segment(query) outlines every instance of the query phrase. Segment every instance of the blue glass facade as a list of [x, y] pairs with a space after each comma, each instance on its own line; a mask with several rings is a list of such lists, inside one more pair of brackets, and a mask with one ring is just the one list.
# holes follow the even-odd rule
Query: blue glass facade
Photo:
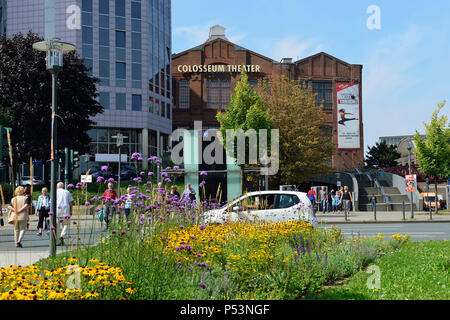
[[[84, 64], [90, 69], [89, 73], [100, 80], [97, 89], [99, 93], [98, 101], [105, 107], [105, 112], [93, 118], [96, 123], [96, 129], [91, 132], [92, 142], [92, 155], [114, 151], [113, 147], [109, 145], [112, 140], [107, 138], [108, 145], [98, 139], [104, 136], [95, 132], [114, 132], [118, 130], [127, 130], [137, 137], [133, 141], [137, 145], [129, 148], [146, 155], [155, 155], [157, 146], [162, 147], [159, 142], [162, 135], [166, 144], [168, 135], [172, 132], [171, 109], [171, 0], [33, 0], [31, 9], [29, 0], [0, 0], [0, 33], [4, 26], [8, 36], [18, 32], [26, 33], [30, 29], [46, 38], [55, 36], [75, 45], [78, 53], [84, 60]], [[142, 136], [148, 137], [148, 141], [143, 141]], [[4, 23], [6, 15], [11, 19]]]

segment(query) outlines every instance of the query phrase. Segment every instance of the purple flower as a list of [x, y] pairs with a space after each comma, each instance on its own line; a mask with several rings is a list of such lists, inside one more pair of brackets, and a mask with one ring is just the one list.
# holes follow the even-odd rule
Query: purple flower
[[203, 188], [206, 183], [205, 181], [202, 181], [199, 185], [200, 188]]
[[175, 166], [174, 165], [173, 170], [179, 170], [179, 166]]
[[83, 205], [88, 206], [90, 205], [90, 202], [84, 202], [86, 203]]
[[70, 189], [74, 188], [74, 185], [73, 184], [69, 184], [68, 183], [67, 188]]
[[50, 216], [54, 215], [54, 212], [50, 212], [52, 211], [48, 212], [49, 217]]
[[104, 181], [104, 178], [101, 176], [99, 176], [96, 181], [98, 183], [100, 183]]
[[155, 174], [153, 172], [149, 172], [148, 175], [149, 176], [153, 176]]
[[50, 229], [51, 230], [55, 230], [56, 229], [55, 226], [51, 226]]
[[108, 166], [102, 166], [101, 169], [101, 171], [107, 171], [108, 170]]
[[161, 175], [163, 177], [168, 177], [168, 176], [167, 172], [162, 172]]
[[204, 225], [202, 225], [198, 228], [202, 231], [206, 229], [206, 226]]
[[124, 231], [123, 229], [121, 232], [121, 235], [125, 235], [126, 233], [125, 229]]
[[170, 171], [171, 169], [171, 167], [169, 166], [167, 167], [166, 167], [165, 171]]
[[167, 178], [166, 177], [165, 182], [170, 183], [173, 181], [169, 178]]
[[205, 289], [206, 288], [206, 284], [204, 282], [200, 282], [199, 285], [201, 288]]
[[116, 230], [112, 230], [111, 232], [113, 235], [116, 234]]
[[136, 160], [141, 161], [144, 159], [142, 157], [137, 157], [139, 158]]
[[146, 172], [142, 171], [140, 173], [141, 176], [145, 175], [145, 173]]
[[200, 176], [207, 176], [207, 172], [205, 171], [201, 171], [200, 174]]
[[141, 157], [142, 156], [138, 153], [133, 153], [131, 157], [131, 160], [135, 160]]

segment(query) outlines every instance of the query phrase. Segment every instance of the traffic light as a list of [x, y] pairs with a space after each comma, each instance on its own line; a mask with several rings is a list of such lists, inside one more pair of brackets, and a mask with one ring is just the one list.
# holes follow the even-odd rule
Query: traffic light
[[57, 159], [58, 163], [62, 168], [64, 165], [65, 155], [64, 150], [58, 150], [57, 153]]
[[79, 168], [79, 164], [80, 160], [79, 153], [78, 151], [73, 151], [73, 167], [75, 168]]
[[8, 157], [9, 155], [9, 148], [7, 136], [7, 132], [8, 130], [11, 135], [12, 129], [10, 128], [8, 128], [0, 125], [0, 137], [1, 141], [0, 156], [0, 161], [2, 161], [4, 157]]
[[70, 169], [72, 172], [75, 168], [79, 168], [80, 164], [79, 165], [80, 161], [79, 153], [78, 151], [70, 150]]

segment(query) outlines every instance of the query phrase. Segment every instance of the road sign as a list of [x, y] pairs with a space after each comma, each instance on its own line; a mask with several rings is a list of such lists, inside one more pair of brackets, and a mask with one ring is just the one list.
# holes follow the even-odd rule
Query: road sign
[[81, 179], [80, 179], [82, 183], [92, 183], [92, 175], [81, 175]]
[[415, 175], [406, 175], [405, 179], [406, 185], [406, 192], [411, 193], [415, 192], [415, 187], [417, 176]]

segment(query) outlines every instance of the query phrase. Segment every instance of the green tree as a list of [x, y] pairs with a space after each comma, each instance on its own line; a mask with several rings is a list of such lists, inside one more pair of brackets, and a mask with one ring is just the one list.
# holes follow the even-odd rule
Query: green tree
[[[31, 156], [35, 159], [47, 161], [50, 157], [51, 107], [52, 80], [50, 72], [46, 70], [45, 53], [32, 49], [33, 43], [44, 40], [37, 35], [30, 32], [25, 36], [20, 33], [11, 38], [1, 37], [0, 42], [0, 105], [1, 123], [12, 128], [12, 135], [13, 155], [16, 163], [27, 162]], [[89, 76], [87, 67], [83, 65], [83, 60], [75, 53], [64, 54], [64, 66], [58, 77], [58, 110], [56, 119], [58, 123], [58, 149], [69, 147], [83, 153], [89, 151], [89, 144], [91, 140], [87, 133], [95, 123], [90, 119], [103, 111], [103, 107], [95, 100], [98, 95], [96, 87], [99, 79]]]
[[[433, 113], [430, 124], [424, 123], [426, 139], [423, 139], [417, 131], [414, 137], [414, 141], [416, 145], [416, 150], [415, 152], [420, 171], [426, 174], [434, 177], [435, 182], [436, 202], [437, 200], [437, 181], [439, 176], [447, 178], [450, 176], [450, 128], [447, 124], [448, 117], [443, 115], [438, 115], [447, 103], [444, 101], [438, 105], [438, 109]], [[437, 205], [435, 210], [438, 210]]]
[[[270, 142], [270, 131], [273, 127], [268, 111], [265, 107], [262, 99], [258, 93], [252, 89], [248, 81], [248, 76], [245, 71], [242, 71], [241, 76], [236, 85], [234, 93], [231, 96], [230, 102], [225, 112], [217, 112], [217, 119], [220, 125], [220, 131], [223, 144], [227, 155], [238, 160], [238, 149], [237, 136], [234, 140], [234, 149], [228, 150], [226, 145], [227, 137], [226, 131], [231, 129], [234, 130], [242, 129], [244, 133], [252, 129], [257, 132], [261, 129], [266, 129], [269, 131], [267, 137]], [[249, 145], [249, 142], [246, 138], [246, 143], [245, 164], [239, 164], [242, 172], [242, 177], [244, 177], [244, 170], [246, 166], [250, 165], [249, 151], [251, 147], [258, 150], [257, 154], [259, 155], [258, 145]], [[259, 144], [259, 136], [257, 142]]]
[[308, 180], [310, 176], [318, 174], [328, 174], [331, 170], [331, 163], [334, 146], [330, 138], [332, 129], [325, 124], [325, 116], [322, 105], [317, 105], [315, 96], [311, 94], [300, 84], [285, 77], [272, 76], [260, 84], [258, 89], [269, 112], [275, 128], [279, 130], [280, 143], [279, 148], [279, 173], [270, 179], [272, 184], [277, 187], [281, 184], [292, 184], [296, 185]]
[[371, 168], [381, 169], [385, 168], [389, 168], [397, 166], [398, 164], [396, 160], [400, 158], [401, 154], [397, 150], [396, 146], [392, 145], [388, 145], [384, 140], [380, 143], [376, 143], [374, 147], [367, 147], [369, 148], [368, 152], [366, 156], [366, 167]]

